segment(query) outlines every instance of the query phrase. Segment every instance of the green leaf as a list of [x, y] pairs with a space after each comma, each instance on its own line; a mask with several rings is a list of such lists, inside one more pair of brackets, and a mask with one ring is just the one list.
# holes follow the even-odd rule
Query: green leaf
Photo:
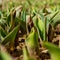
[[16, 35], [18, 31], [20, 25], [17, 25], [7, 36], [3, 39], [2, 44], [5, 44], [12, 41], [13, 43], [16, 37]]
[[45, 17], [44, 17], [43, 13], [40, 12], [39, 14], [42, 21], [44, 21]]
[[27, 48], [24, 47], [23, 50], [23, 60], [35, 60], [32, 58], [30, 58]]
[[50, 22], [53, 26], [54, 27], [58, 24], [60, 23], [60, 19], [59, 15], [60, 17], [60, 12], [59, 11], [55, 11], [57, 12], [54, 12], [46, 16], [49, 20], [49, 24]]
[[59, 47], [54, 45], [54, 44], [47, 42], [43, 42], [44, 45], [48, 50], [51, 55], [51, 59], [54, 60], [60, 60], [60, 48], [57, 48]]
[[24, 21], [26, 21], [26, 9], [24, 7], [21, 13], [21, 19]]
[[6, 52], [0, 51], [0, 60], [12, 60], [11, 56]]
[[44, 27], [45, 29], [43, 21], [38, 17], [36, 16], [33, 21], [33, 22], [37, 29], [40, 36], [43, 41], [44, 39]]
[[36, 31], [35, 31], [33, 27], [32, 30], [28, 37], [27, 36], [26, 43], [27, 47], [33, 48], [38, 47], [38, 35]]
[[0, 10], [0, 18], [4, 17], [3, 16], [2, 12]]
[[6, 19], [8, 26], [10, 26], [11, 20], [11, 12], [15, 9], [13, 8], [9, 11], [8, 9], [7, 12], [7, 18]]
[[0, 26], [0, 31], [2, 36], [5, 37], [7, 34], [5, 30]]
[[52, 13], [52, 17], [49, 19], [52, 20], [59, 12], [60, 11], [56, 11], [53, 15]]
[[0, 21], [0, 25], [4, 25], [6, 23], [5, 20], [4, 21], [1, 17]]
[[9, 15], [7, 17], [7, 22], [8, 26], [10, 26], [11, 16], [10, 12]]
[[25, 31], [26, 33], [26, 22], [22, 20], [19, 19], [21, 18], [16, 18], [15, 22], [17, 23], [15, 23], [16, 25], [20, 23], [20, 29], [22, 29], [24, 33]]
[[60, 11], [53, 19], [53, 21], [51, 23], [54, 27], [58, 24], [60, 23]]
[[23, 50], [23, 60], [29, 60], [29, 54], [27, 48], [24, 47]]

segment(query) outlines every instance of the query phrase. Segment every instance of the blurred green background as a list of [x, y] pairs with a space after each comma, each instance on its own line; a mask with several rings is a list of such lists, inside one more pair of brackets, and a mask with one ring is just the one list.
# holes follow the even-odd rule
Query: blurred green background
[[[32, 4], [30, 5], [36, 6], [40, 8], [43, 8], [46, 4], [48, 8], [49, 7], [55, 7], [56, 9], [56, 7], [60, 8], [60, 0], [4, 0], [0, 0], [0, 5], [1, 3], [3, 6], [3, 8], [6, 8], [10, 3], [11, 5], [13, 1], [13, 5], [16, 6], [20, 5], [21, 4], [27, 4], [27, 1], [28, 1]], [[1, 2], [2, 1], [2, 4]]]

